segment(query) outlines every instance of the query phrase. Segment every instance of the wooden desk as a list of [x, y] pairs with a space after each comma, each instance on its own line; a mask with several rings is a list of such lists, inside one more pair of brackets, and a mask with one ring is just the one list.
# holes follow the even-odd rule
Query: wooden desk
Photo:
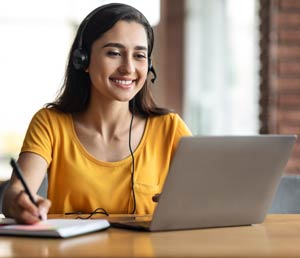
[[105, 231], [86, 235], [68, 239], [47, 239], [15, 237], [0, 237], [0, 257], [114, 257], [223, 257], [282, 257], [286, 258], [293, 257], [300, 257], [300, 214], [298, 215], [268, 215], [264, 223], [262, 224], [250, 226], [194, 230], [152, 233], [140, 232], [111, 228]]

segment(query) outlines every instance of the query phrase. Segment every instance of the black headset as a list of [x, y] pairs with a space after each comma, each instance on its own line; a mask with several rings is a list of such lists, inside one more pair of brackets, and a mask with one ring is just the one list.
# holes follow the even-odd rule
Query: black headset
[[[103, 9], [107, 7], [107, 5], [105, 5], [97, 8], [93, 11], [86, 17], [82, 23], [78, 41], [78, 47], [73, 51], [72, 56], [72, 61], [73, 65], [76, 70], [84, 70], [84, 71], [88, 68], [89, 62], [89, 56], [86, 50], [83, 49], [83, 35], [86, 28], [90, 19], [97, 13]], [[157, 77], [154, 67], [153, 68], [151, 57], [148, 57], [148, 72], [150, 72], [153, 74], [153, 78], [151, 80], [152, 83], [154, 83]]]
[[72, 57], [72, 61], [73, 65], [76, 70], [86, 70], [89, 64], [89, 58], [88, 54], [83, 48], [83, 35], [86, 28], [90, 19], [97, 13], [106, 7], [107, 6], [100, 6], [91, 12], [83, 21], [81, 26], [79, 35], [78, 44], [77, 48], [73, 51]]

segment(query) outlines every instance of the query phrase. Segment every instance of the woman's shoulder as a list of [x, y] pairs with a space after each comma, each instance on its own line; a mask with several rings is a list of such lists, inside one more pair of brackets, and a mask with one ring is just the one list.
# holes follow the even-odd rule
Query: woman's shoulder
[[172, 112], [166, 114], [150, 117], [150, 120], [155, 123], [173, 123], [183, 122], [182, 118], [179, 115], [179, 114]]
[[64, 113], [63, 113], [53, 108], [48, 108], [44, 107], [40, 109], [34, 114], [35, 119], [36, 118], [42, 118], [46, 119], [46, 118], [51, 120], [56, 119], [63, 119], [69, 115]]
[[159, 128], [163, 128], [165, 132], [165, 130], [173, 130], [178, 131], [183, 134], [186, 135], [190, 135], [191, 133], [188, 127], [184, 121], [180, 116], [179, 114], [172, 112], [169, 113], [163, 115], [155, 116], [154, 116], [149, 119], [151, 127], [158, 129]]
[[55, 108], [46, 108], [46, 107], [38, 110], [33, 116], [31, 122], [32, 125], [38, 125], [44, 127], [52, 127], [50, 128], [64, 127], [69, 124], [70, 119], [69, 114], [63, 113], [54, 109]]

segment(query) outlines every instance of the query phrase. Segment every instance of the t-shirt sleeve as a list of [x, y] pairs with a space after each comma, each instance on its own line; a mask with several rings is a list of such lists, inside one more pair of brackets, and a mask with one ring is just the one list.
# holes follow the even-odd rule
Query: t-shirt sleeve
[[173, 122], [175, 126], [175, 132], [173, 141], [172, 152], [172, 157], [177, 147], [181, 137], [186, 136], [192, 136], [192, 134], [190, 130], [181, 117], [177, 114], [173, 114]]
[[25, 136], [21, 150], [21, 152], [32, 152], [41, 156], [46, 160], [49, 166], [52, 159], [52, 148], [53, 138], [51, 132], [51, 125], [47, 109], [41, 109], [34, 115], [30, 123]]
[[178, 114], [175, 114], [174, 116], [174, 120], [176, 120], [177, 126], [177, 128], [176, 133], [178, 138], [181, 138], [183, 136], [191, 136], [192, 134], [190, 130], [183, 120], [182, 119]]

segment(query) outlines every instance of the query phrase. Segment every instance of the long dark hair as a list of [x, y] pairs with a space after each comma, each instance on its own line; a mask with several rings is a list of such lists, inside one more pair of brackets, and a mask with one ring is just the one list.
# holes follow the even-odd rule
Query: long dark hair
[[[136, 9], [128, 5], [112, 3], [100, 7], [91, 12], [82, 22], [79, 27], [70, 51], [63, 84], [55, 101], [46, 105], [49, 108], [54, 108], [65, 113], [74, 113], [86, 111], [90, 99], [91, 85], [89, 74], [83, 69], [75, 69], [72, 59], [72, 55], [79, 45], [84, 49], [88, 57], [90, 57], [91, 49], [93, 42], [101, 37], [106, 32], [113, 27], [115, 23], [121, 20], [128, 21], [134, 21], [144, 26], [147, 35], [148, 45], [148, 62], [150, 62], [154, 43], [154, 38], [153, 29], [143, 14]], [[167, 109], [158, 107], [155, 102], [148, 84], [148, 78], [143, 87], [130, 102], [129, 105], [130, 111], [139, 116], [146, 117], [165, 114], [169, 112]]]

